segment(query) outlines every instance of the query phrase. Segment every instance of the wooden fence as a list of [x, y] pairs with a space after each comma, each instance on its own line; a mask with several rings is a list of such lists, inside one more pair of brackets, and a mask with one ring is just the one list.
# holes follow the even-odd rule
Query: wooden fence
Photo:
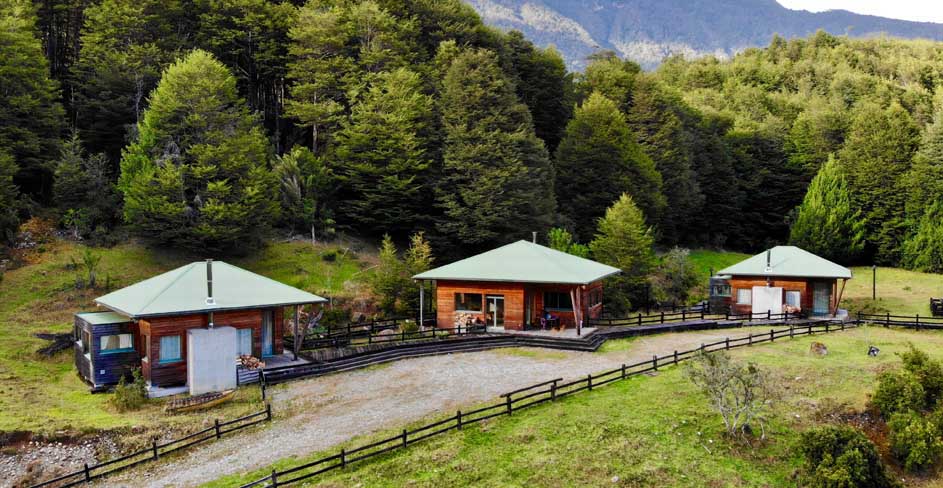
[[221, 422], [216, 418], [213, 426], [190, 435], [161, 444], [155, 439], [148, 448], [114, 459], [94, 465], [85, 464], [83, 469], [31, 486], [31, 488], [48, 487], [65, 488], [88, 483], [98, 478], [142, 464], [157, 460], [161, 457], [182, 450], [209, 440], [219, 439], [223, 435], [249, 427], [265, 421], [270, 421], [272, 417], [271, 406], [267, 404], [265, 410], [232, 420]]
[[679, 312], [671, 313], [662, 312], [648, 315], [639, 313], [635, 316], [591, 319], [587, 322], [589, 327], [603, 326], [607, 327], [618, 326], [637, 326], [675, 322], [684, 322], [694, 320], [751, 321], [756, 320], [779, 321], [800, 318], [799, 314], [792, 314], [787, 312], [774, 314], [770, 311], [763, 313], [732, 314], [728, 312], [722, 314], [712, 313], [708, 310], [701, 309], [696, 311], [683, 310]]
[[922, 317], [918, 314], [911, 316], [893, 315], [889, 313], [883, 314], [866, 314], [858, 312], [856, 316], [857, 321], [872, 323], [879, 325], [883, 325], [886, 327], [894, 326], [918, 329], [943, 329], [943, 317]]
[[[328, 348], [347, 347], [357, 343], [368, 344], [399, 341], [417, 340], [425, 338], [435, 337], [437, 331], [453, 331], [457, 329], [428, 329], [409, 332], [405, 331], [393, 334], [380, 334], [384, 331], [400, 329], [405, 322], [413, 319], [391, 318], [359, 323], [349, 323], [342, 326], [330, 327], [319, 333], [309, 333], [302, 343], [301, 351]], [[464, 333], [484, 332], [484, 326], [468, 328], [458, 328], [459, 332], [464, 329]], [[284, 338], [285, 348], [291, 350], [294, 346], [294, 337], [289, 335]], [[423, 320], [423, 325], [435, 327], [435, 318], [427, 318]]]
[[702, 345], [695, 349], [673, 353], [630, 365], [623, 364], [619, 368], [567, 382], [559, 378], [526, 387], [501, 395], [502, 401], [489, 406], [463, 412], [459, 409], [454, 416], [410, 430], [405, 429], [397, 435], [348, 450], [342, 448], [339, 453], [281, 471], [273, 470], [270, 475], [242, 486], [241, 488], [259, 487], [276, 488], [309, 479], [323, 473], [344, 468], [353, 463], [407, 447], [428, 438], [503, 415], [511, 416], [516, 411], [542, 403], [549, 402], [583, 391], [590, 391], [601, 386], [676, 364], [697, 354], [725, 350], [820, 332], [826, 333], [856, 327], [857, 323], [841, 323], [823, 322], [805, 324], [757, 334], [752, 333], [745, 337], [723, 340]]

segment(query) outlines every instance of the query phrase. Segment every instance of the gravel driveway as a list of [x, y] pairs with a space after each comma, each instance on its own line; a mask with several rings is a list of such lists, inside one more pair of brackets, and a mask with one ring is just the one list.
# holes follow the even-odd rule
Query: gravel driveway
[[189, 452], [171, 462], [161, 463], [104, 480], [107, 486], [190, 487], [214, 480], [225, 475], [259, 469], [288, 456], [301, 456], [333, 446], [360, 435], [398, 426], [438, 412], [453, 412], [462, 406], [492, 399], [505, 392], [557, 377], [570, 379], [616, 367], [623, 363], [634, 363], [676, 350], [683, 350], [726, 337], [739, 337], [748, 334], [744, 329], [723, 329], [711, 331], [676, 333], [638, 338], [623, 350], [591, 353], [535, 349], [499, 350], [407, 359], [377, 367], [286, 383], [270, 390], [275, 421], [262, 429], [229, 437]]

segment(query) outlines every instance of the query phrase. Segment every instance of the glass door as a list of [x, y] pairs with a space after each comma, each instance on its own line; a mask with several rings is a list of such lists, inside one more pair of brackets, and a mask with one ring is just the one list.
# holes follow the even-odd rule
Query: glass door
[[487, 295], [486, 299], [487, 303], [487, 309], [486, 322], [489, 326], [498, 327], [503, 327], [504, 323], [504, 295]]
[[813, 299], [813, 313], [816, 315], [827, 315], [830, 311], [830, 301], [831, 287], [829, 283], [823, 282], [814, 282]]
[[273, 341], [274, 331], [274, 310], [264, 310], [262, 316], [262, 356], [272, 356], [274, 353]]

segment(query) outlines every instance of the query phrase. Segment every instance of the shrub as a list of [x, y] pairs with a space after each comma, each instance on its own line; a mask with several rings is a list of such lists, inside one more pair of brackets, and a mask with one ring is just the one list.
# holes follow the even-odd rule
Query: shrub
[[321, 259], [326, 262], [332, 262], [336, 261], [337, 257], [337, 250], [332, 249], [326, 251], [321, 254]]
[[325, 307], [323, 315], [319, 322], [319, 325], [327, 328], [342, 325], [346, 325], [350, 320], [350, 311], [346, 309], [337, 307]]
[[113, 398], [111, 400], [115, 407], [121, 412], [140, 409], [147, 401], [147, 395], [145, 382], [139, 368], [135, 368], [132, 372], [132, 382], [127, 384], [124, 377], [122, 377], [115, 389]]
[[943, 395], [943, 366], [937, 361], [931, 360], [927, 354], [910, 344], [908, 351], [899, 354], [902, 360], [904, 369], [912, 373], [917, 379], [923, 388], [925, 395], [925, 405], [929, 408], [933, 408]]
[[762, 432], [761, 437], [765, 437], [765, 415], [770, 405], [771, 391], [768, 375], [752, 363], [743, 365], [734, 361], [725, 353], [718, 352], [709, 354], [700, 353], [686, 367], [686, 373], [690, 380], [696, 385], [709, 397], [711, 406], [721, 414], [728, 436], [741, 437], [757, 428]]
[[884, 372], [878, 377], [878, 386], [871, 399], [872, 405], [877, 408], [885, 419], [889, 419], [894, 413], [923, 410], [926, 405], [925, 401], [926, 395], [924, 389], [916, 375], [907, 370], [902, 371]]
[[892, 454], [904, 466], [905, 470], [912, 472], [919, 471], [932, 465], [938, 460], [943, 452], [943, 443], [938, 434], [938, 427], [933, 418], [927, 418], [913, 411], [905, 413], [895, 413], [888, 423], [890, 431], [889, 440]]
[[900, 486], [897, 482], [889, 476], [873, 443], [859, 431], [846, 426], [826, 426], [807, 430], [800, 438], [798, 449], [804, 463], [805, 482], [801, 485], [813, 488], [853, 488], [860, 487], [887, 488]]
[[408, 333], [417, 332], [419, 329], [419, 324], [412, 320], [404, 321], [400, 326], [401, 331]]

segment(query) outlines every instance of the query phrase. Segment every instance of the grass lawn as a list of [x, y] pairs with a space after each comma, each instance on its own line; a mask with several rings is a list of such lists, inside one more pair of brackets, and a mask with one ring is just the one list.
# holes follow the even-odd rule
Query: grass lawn
[[689, 257], [696, 267], [698, 272], [706, 287], [706, 282], [710, 275], [711, 269], [715, 273], [721, 269], [725, 268], [746, 259], [752, 255], [742, 253], [708, 250], [702, 250], [691, 250]]
[[[692, 487], [751, 486], [791, 486], [800, 461], [792, 452], [801, 431], [819, 422], [822, 413], [864, 409], [877, 372], [900, 363], [895, 353], [906, 349], [908, 341], [917, 344], [933, 356], [943, 360], [943, 334], [867, 327], [851, 331], [801, 338], [735, 350], [733, 356], [754, 361], [773, 375], [779, 395], [768, 430], [769, 440], [750, 446], [728, 442], [722, 434], [721, 418], [710, 409], [705, 397], [693, 388], [679, 367], [665, 368], [655, 376], [641, 376], [524, 411], [435, 437], [404, 450], [351, 466], [346, 471], [318, 476], [308, 486], [335, 487], [357, 486], [386, 487], [537, 486], [688, 486]], [[267, 475], [271, 466], [254, 472], [224, 478], [205, 486], [212, 487], [232, 486]], [[281, 461], [275, 467], [285, 469], [316, 458], [337, 453], [337, 449]], [[811, 341], [825, 342], [830, 351], [826, 357], [811, 356], [808, 352]], [[348, 448], [399, 432], [395, 429], [349, 443]], [[877, 359], [866, 356], [868, 345], [875, 345], [882, 350]], [[935, 486], [933, 480], [908, 480], [908, 486]]]
[[[876, 306], [886, 309], [895, 314], [930, 316], [929, 297], [943, 297], [943, 275], [910, 271], [896, 268], [878, 267], [877, 272], [876, 289], [877, 299]], [[872, 267], [852, 267], [853, 279], [849, 280], [845, 292], [845, 297], [855, 301], [870, 301], [872, 294]]]
[[[69, 268], [70, 257], [80, 258], [82, 246], [66, 242], [47, 244], [39, 262], [6, 272], [0, 285], [0, 409], [0, 432], [27, 431], [43, 434], [70, 434], [133, 426], [191, 425], [208, 416], [233, 417], [242, 412], [260, 409], [258, 399], [250, 392], [240, 392], [240, 400], [208, 413], [168, 417], [160, 413], [160, 402], [139, 412], [119, 414], [109, 403], [110, 394], [91, 394], [75, 372], [71, 349], [50, 358], [44, 358], [35, 351], [48, 343], [32, 336], [37, 332], [67, 332], [71, 330], [73, 313], [95, 309], [93, 299], [107, 290], [76, 290], [76, 272]], [[366, 274], [360, 271], [366, 266], [352, 256], [339, 253], [334, 261], [324, 261], [320, 255], [335, 248], [299, 243], [274, 243], [256, 256], [232, 260], [234, 264], [317, 293], [336, 295], [356, 292], [356, 282]], [[108, 249], [96, 249], [102, 257], [98, 274], [99, 285], [110, 282], [112, 289], [122, 287], [197, 259], [155, 251], [136, 244], [124, 244]]]

